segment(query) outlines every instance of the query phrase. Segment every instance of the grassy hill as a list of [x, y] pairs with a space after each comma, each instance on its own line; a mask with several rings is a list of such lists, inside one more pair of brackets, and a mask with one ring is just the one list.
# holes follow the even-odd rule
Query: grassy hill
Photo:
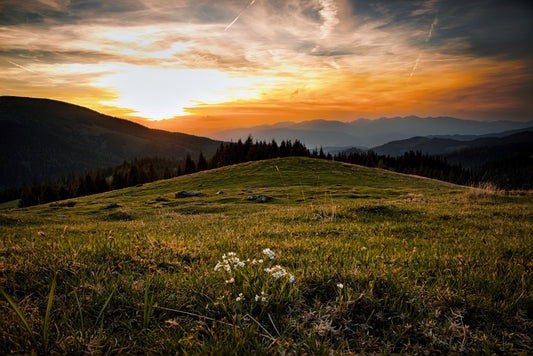
[[66, 177], [70, 173], [81, 173], [91, 169], [111, 167], [136, 158], [156, 157], [175, 159], [184, 159], [189, 153], [195, 160], [201, 151], [208, 157], [216, 151], [221, 141], [179, 133], [151, 129], [129, 121], [104, 115], [86, 108], [59, 101], [44, 99], [2, 96], [0, 100], [0, 164], [4, 170], [0, 178], [0, 190], [12, 187], [20, 187], [22, 183], [31, 184], [35, 178], [39, 181]]
[[[292, 354], [462, 352], [524, 354], [533, 349], [533, 195], [507, 195], [336, 162], [293, 157], [242, 164], [64, 202], [1, 212], [0, 217], [0, 286], [6, 296], [0, 298], [0, 352], [44, 352], [109, 353], [270, 354], [284, 351]], [[272, 199], [262, 204], [245, 198], [264, 194]], [[176, 198], [179, 191], [203, 193], [194, 197]]]

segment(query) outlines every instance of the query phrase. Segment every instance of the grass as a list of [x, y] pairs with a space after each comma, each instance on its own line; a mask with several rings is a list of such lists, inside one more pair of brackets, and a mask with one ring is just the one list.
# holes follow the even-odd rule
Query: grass
[[19, 206], [19, 199], [15, 200], [9, 201], [1, 203], [0, 204], [0, 210], [16, 208]]
[[[533, 352], [533, 232], [533, 196], [461, 187], [437, 181], [334, 162], [301, 158], [284, 158], [238, 165], [97, 195], [73, 199], [77, 204], [56, 204], [1, 211], [0, 216], [0, 340], [0, 353], [129, 353], [242, 354], [419, 353], [423, 352], [527, 354]], [[264, 194], [274, 199], [264, 204], [245, 200], [246, 196]], [[204, 197], [174, 198], [178, 191], [203, 192]], [[110, 203], [118, 203], [118, 208], [106, 209]]]

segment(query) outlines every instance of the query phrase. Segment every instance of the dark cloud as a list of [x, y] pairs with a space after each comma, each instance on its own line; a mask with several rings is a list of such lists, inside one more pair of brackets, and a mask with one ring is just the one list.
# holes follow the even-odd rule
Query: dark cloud
[[37, 50], [15, 49], [7, 49], [9, 50], [2, 49], [0, 52], [0, 57], [17, 61], [19, 60], [25, 63], [28, 62], [53, 63], [79, 63], [83, 64], [88, 63], [96, 63], [102, 61], [109, 61], [118, 59], [117, 56], [96, 51], [53, 51]]
[[65, 14], [58, 10], [35, 1], [31, 1], [3, 0], [0, 4], [0, 26], [10, 26], [22, 24], [38, 24], [42, 23], [47, 19], [60, 19], [65, 17]]
[[[413, 32], [412, 44], [431, 46], [437, 50], [439, 46], [447, 49], [446, 44], [459, 40], [464, 42], [463, 51], [467, 51], [474, 56], [488, 56], [529, 57], [533, 55], [533, 1], [472, 0], [408, 1], [393, 1], [378, 0], [376, 1], [352, 1], [352, 9], [353, 15], [372, 20], [380, 20], [384, 22], [379, 28], [388, 31], [394, 31], [400, 28], [410, 28]], [[427, 34], [435, 18], [439, 19], [430, 40], [426, 42]]]

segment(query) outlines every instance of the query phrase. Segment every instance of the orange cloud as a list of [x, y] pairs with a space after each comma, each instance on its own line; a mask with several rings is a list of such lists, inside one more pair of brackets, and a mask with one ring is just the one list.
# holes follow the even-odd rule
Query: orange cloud
[[510, 110], [521, 105], [512, 92], [521, 86], [523, 75], [527, 75], [527, 67], [524, 63], [516, 62], [505, 63], [487, 60], [473, 60], [463, 65], [445, 66], [439, 71], [432, 71], [430, 67], [423, 68], [407, 83], [409, 73], [384, 73], [360, 75], [347, 71], [332, 70], [313, 75], [314, 81], [305, 84], [299, 80], [286, 80], [264, 90], [258, 98], [254, 99], [193, 106], [185, 109], [189, 115], [174, 118], [150, 125], [157, 127], [200, 134], [223, 128], [275, 123], [279, 121], [300, 121], [316, 119], [332, 119], [344, 121], [350, 121], [361, 117], [374, 118], [385, 116], [398, 116], [416, 115], [427, 116], [446, 115], [472, 118], [490, 111], [501, 111]]
[[[531, 112], [531, 62], [512, 51], [506, 40], [489, 45], [463, 32], [481, 13], [465, 11], [458, 20], [457, 10], [432, 1], [407, 5], [402, 2], [390, 2], [381, 7], [364, 1], [324, 0], [248, 1], [244, 3], [220, 0], [215, 2], [186, 0], [170, 4], [149, 0], [140, 0], [134, 7], [130, 2], [94, 0], [98, 6], [76, 6], [75, 2], [46, 0], [33, 7], [14, 0], [6, 0], [3, 9], [13, 9], [12, 23], [0, 26], [0, 86], [1, 94], [45, 97], [73, 102], [108, 114], [141, 121], [149, 125], [196, 133], [214, 129], [291, 120], [327, 119], [346, 120], [404, 115], [434, 116], [447, 115], [468, 118], [494, 118], [508, 114], [520, 117]], [[43, 15], [43, 20], [32, 23], [15, 15], [27, 12]], [[51, 19], [50, 7], [62, 15]], [[159, 123], [142, 120], [172, 118]]]

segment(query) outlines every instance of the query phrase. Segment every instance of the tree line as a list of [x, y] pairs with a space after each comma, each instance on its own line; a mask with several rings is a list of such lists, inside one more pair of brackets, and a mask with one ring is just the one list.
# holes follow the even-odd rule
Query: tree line
[[123, 163], [117, 167], [88, 171], [76, 176], [72, 174], [65, 178], [55, 181], [35, 182], [30, 186], [25, 186], [20, 189], [11, 189], [0, 194], [0, 200], [5, 201], [20, 198], [19, 206], [24, 207], [93, 194], [105, 192], [111, 190], [140, 185], [162, 179], [167, 179], [196, 172], [244, 162], [291, 156], [302, 156], [325, 159], [391, 170], [397, 172], [423, 176], [458, 184], [466, 185], [489, 181], [490, 178], [473, 169], [466, 169], [458, 165], [450, 165], [445, 158], [414, 152], [408, 152], [398, 157], [379, 155], [372, 151], [362, 152], [341, 152], [334, 155], [324, 153], [323, 148], [309, 150], [299, 141], [282, 141], [279, 145], [274, 139], [270, 142], [253, 140], [251, 136], [245, 141], [222, 143], [212, 157], [208, 160], [201, 152], [195, 160], [188, 154], [185, 159], [177, 160], [157, 158], [145, 158]]
[[19, 198], [19, 207], [25, 207], [99, 193], [117, 189], [140, 185], [162, 179], [166, 179], [210, 169], [249, 161], [280, 157], [295, 156], [310, 156], [309, 150], [299, 141], [283, 141], [278, 145], [274, 140], [269, 143], [263, 141], [254, 142], [250, 136], [247, 140], [221, 144], [214, 155], [208, 160], [202, 152], [195, 160], [188, 154], [185, 159], [177, 160], [157, 158], [150, 158], [136, 159], [130, 162], [125, 161], [121, 165], [111, 168], [92, 170], [76, 175], [72, 174], [67, 177], [54, 181], [50, 180], [43, 182], [36, 181], [30, 186], [26, 185], [19, 189], [11, 189], [0, 194], [0, 201], [13, 200]]

